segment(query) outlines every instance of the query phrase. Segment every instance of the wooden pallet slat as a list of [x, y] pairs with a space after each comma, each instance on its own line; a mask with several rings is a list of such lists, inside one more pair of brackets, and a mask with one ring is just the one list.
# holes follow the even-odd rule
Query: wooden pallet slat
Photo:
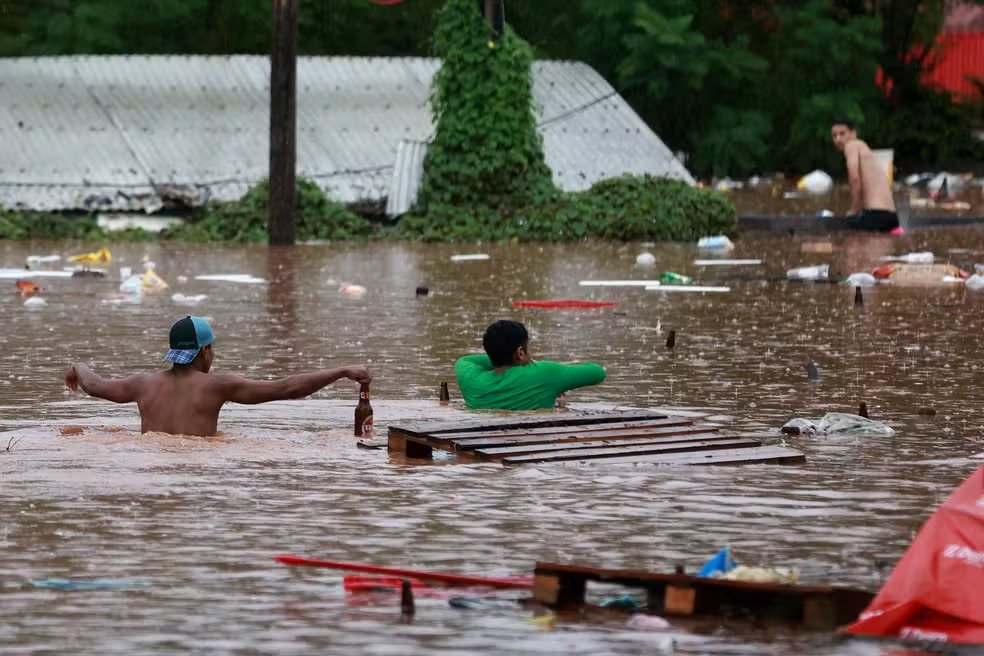
[[441, 432], [428, 435], [433, 439], [447, 441], [484, 437], [514, 437], [553, 434], [561, 432], [570, 434], [609, 431], [648, 429], [682, 426], [692, 424], [691, 420], [680, 417], [674, 418], [669, 417], [660, 419], [610, 422], [602, 422], [584, 425], [524, 427], [524, 428], [490, 430], [486, 432], [478, 431], [465, 431]]
[[714, 432], [700, 432], [657, 437], [609, 438], [599, 440], [579, 441], [567, 441], [558, 443], [517, 444], [513, 445], [486, 447], [474, 449], [474, 454], [494, 459], [510, 455], [520, 455], [545, 452], [561, 449], [587, 449], [602, 446], [652, 444], [670, 444], [697, 440], [706, 441], [718, 441], [734, 439], [733, 435]]
[[668, 418], [666, 414], [660, 412], [647, 410], [607, 411], [603, 413], [564, 413], [529, 415], [516, 415], [508, 417], [494, 416], [471, 420], [457, 421], [452, 424], [445, 420], [430, 420], [415, 422], [406, 422], [390, 428], [407, 434], [422, 435], [438, 435], [442, 433], [495, 429], [506, 429], [532, 427], [545, 427], [575, 425], [584, 425], [625, 421]]
[[739, 449], [759, 447], [761, 443], [757, 440], [734, 438], [735, 439], [706, 441], [694, 440], [668, 444], [628, 445], [587, 449], [571, 449], [555, 450], [538, 454], [503, 457], [502, 463], [507, 465], [540, 462], [555, 462], [569, 460], [581, 460], [585, 459], [626, 457], [630, 455], [667, 454], [685, 452], [695, 452], [707, 450]]
[[685, 424], [673, 427], [662, 427], [649, 429], [618, 431], [603, 431], [588, 433], [573, 433], [561, 432], [539, 435], [507, 437], [491, 437], [459, 438], [450, 442], [451, 447], [458, 450], [483, 448], [501, 446], [546, 444], [557, 443], [567, 443], [605, 439], [614, 440], [651, 438], [716, 432], [718, 427], [710, 426], [697, 426], [690, 424]]
[[749, 448], [691, 453], [655, 454], [606, 458], [605, 463], [647, 463], [669, 465], [720, 465], [743, 464], [800, 464], [806, 461], [802, 452], [790, 448], [774, 446], [757, 446]]

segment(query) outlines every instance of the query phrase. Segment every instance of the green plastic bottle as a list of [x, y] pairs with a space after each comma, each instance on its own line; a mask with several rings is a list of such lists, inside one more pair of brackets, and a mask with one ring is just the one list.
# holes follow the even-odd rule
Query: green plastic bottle
[[662, 284], [673, 285], [686, 285], [693, 282], [693, 278], [673, 272], [663, 272], [659, 279]]

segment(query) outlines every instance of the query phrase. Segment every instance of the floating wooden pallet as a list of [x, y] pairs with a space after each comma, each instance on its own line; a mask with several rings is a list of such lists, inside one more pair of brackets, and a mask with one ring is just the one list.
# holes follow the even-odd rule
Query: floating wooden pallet
[[682, 616], [733, 616], [790, 621], [815, 629], [830, 629], [854, 621], [873, 598], [873, 594], [866, 591], [832, 586], [771, 584], [696, 577], [683, 574], [665, 574], [634, 570], [608, 569], [551, 563], [537, 563], [534, 574], [533, 600], [552, 607], [567, 607], [585, 603], [586, 581], [599, 581], [641, 588], [647, 590], [649, 611], [659, 614]]
[[412, 422], [390, 426], [388, 430], [388, 450], [411, 457], [431, 458], [435, 449], [454, 453], [462, 461], [496, 461], [506, 465], [533, 463], [559, 463], [603, 459], [607, 462], [637, 462], [698, 465], [755, 463], [798, 464], [806, 459], [801, 452], [784, 447], [765, 446], [757, 439], [724, 434], [715, 426], [696, 424], [689, 420], [652, 411], [643, 410], [599, 413], [570, 413], [547, 415], [524, 415], [453, 422], [443, 421]]

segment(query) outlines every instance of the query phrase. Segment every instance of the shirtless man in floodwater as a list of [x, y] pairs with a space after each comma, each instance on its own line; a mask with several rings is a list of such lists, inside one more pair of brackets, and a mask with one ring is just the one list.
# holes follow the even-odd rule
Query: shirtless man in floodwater
[[887, 232], [899, 227], [899, 222], [886, 171], [876, 159], [868, 145], [862, 140], [858, 139], [855, 124], [848, 119], [836, 119], [831, 126], [831, 134], [834, 145], [838, 150], [844, 153], [852, 197], [849, 226], [855, 229]]
[[169, 340], [170, 349], [163, 359], [174, 363], [172, 369], [154, 374], [136, 374], [120, 379], [108, 379], [98, 376], [84, 363], [69, 366], [65, 376], [66, 385], [74, 391], [80, 387], [89, 395], [118, 403], [137, 402], [141, 418], [141, 431], [198, 436], [216, 435], [219, 412], [225, 403], [257, 404], [271, 401], [302, 398], [342, 378], [347, 378], [362, 384], [369, 384], [373, 378], [365, 366], [350, 366], [290, 376], [272, 381], [259, 381], [232, 374], [209, 374], [214, 355], [212, 346], [214, 337], [209, 324], [200, 317], [188, 316], [176, 322], [170, 329]]

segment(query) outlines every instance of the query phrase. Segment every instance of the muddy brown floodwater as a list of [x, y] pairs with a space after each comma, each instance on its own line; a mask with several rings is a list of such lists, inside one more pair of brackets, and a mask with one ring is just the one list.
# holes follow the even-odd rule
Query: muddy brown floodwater
[[[763, 268], [697, 268], [693, 245], [656, 245], [653, 270], [634, 267], [640, 245], [586, 244], [549, 246], [319, 245], [286, 249], [119, 245], [107, 280], [45, 280], [47, 308], [28, 310], [10, 281], [0, 281], [0, 449], [19, 439], [0, 459], [0, 651], [4, 654], [264, 653], [375, 654], [656, 654], [669, 652], [711, 654], [881, 654], [883, 648], [765, 626], [678, 623], [666, 633], [632, 631], [620, 615], [566, 615], [550, 630], [517, 604], [477, 612], [450, 608], [446, 598], [420, 597], [414, 622], [401, 623], [397, 597], [347, 598], [337, 571], [290, 571], [271, 560], [277, 552], [492, 576], [530, 572], [536, 560], [667, 570], [680, 562], [692, 570], [726, 544], [743, 564], [799, 567], [802, 579], [877, 589], [928, 514], [977, 466], [984, 447], [980, 337], [984, 329], [984, 295], [956, 286], [933, 289], [873, 288], [856, 311], [852, 287], [781, 281], [788, 267], [826, 262], [843, 272], [874, 266], [880, 255], [925, 249], [966, 268], [984, 260], [984, 233], [978, 230], [916, 231], [902, 238], [836, 237], [833, 256], [800, 254], [800, 243], [782, 235], [746, 235], [731, 257], [765, 259]], [[344, 363], [366, 363], [374, 369], [373, 402], [379, 428], [401, 419], [465, 414], [453, 382], [451, 408], [440, 408], [436, 396], [458, 355], [479, 349], [481, 332], [494, 318], [513, 317], [528, 323], [535, 357], [603, 362], [610, 374], [605, 384], [571, 393], [574, 403], [679, 408], [697, 412], [735, 431], [782, 442], [778, 428], [791, 417], [856, 410], [860, 401], [898, 432], [892, 438], [802, 437], [785, 440], [808, 455], [805, 465], [680, 468], [594, 464], [586, 466], [411, 465], [356, 448], [350, 431], [358, 387], [345, 380], [307, 400], [224, 410], [219, 440], [139, 435], [136, 409], [72, 395], [61, 385], [62, 368], [73, 360], [88, 360], [104, 376], [159, 369], [170, 323], [187, 312], [209, 316], [217, 336], [215, 370], [267, 378]], [[732, 286], [728, 294], [660, 294], [636, 288], [579, 288], [579, 279], [653, 277], [665, 269]], [[147, 254], [173, 289], [135, 304], [117, 302], [118, 265], [137, 267]], [[513, 299], [614, 299], [616, 310], [512, 311]], [[2, 242], [0, 266], [21, 266], [28, 253], [78, 252], [80, 244]], [[129, 580], [132, 589], [63, 590], [34, 587], [30, 581], [58, 578]], [[195, 274], [249, 273], [269, 281], [261, 284], [195, 281]], [[194, 308], [175, 304], [170, 293], [209, 295]], [[451, 254], [487, 251], [490, 260], [452, 263]], [[343, 281], [367, 287], [360, 300], [338, 294]], [[804, 367], [809, 357], [818, 362], [822, 379], [809, 383]], [[678, 331], [673, 352], [663, 347], [668, 329]], [[83, 426], [83, 434], [61, 435], [68, 425]], [[417, 285], [429, 285], [430, 296], [415, 297]]]

